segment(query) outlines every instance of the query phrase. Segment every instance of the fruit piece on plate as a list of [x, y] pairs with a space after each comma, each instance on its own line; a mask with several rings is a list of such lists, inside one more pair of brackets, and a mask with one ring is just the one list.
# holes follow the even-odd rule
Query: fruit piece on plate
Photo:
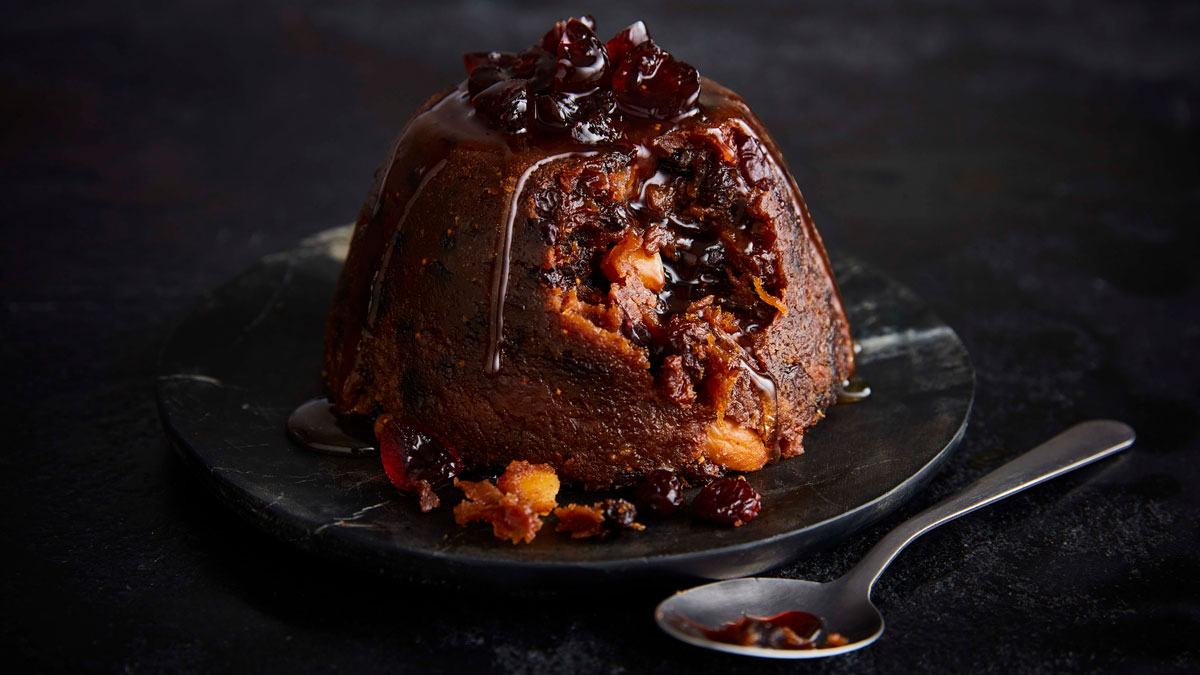
[[543, 523], [541, 516], [550, 513], [555, 507], [559, 480], [552, 467], [544, 464], [533, 464], [523, 461], [513, 461], [495, 484], [489, 481], [467, 481], [455, 480], [455, 485], [462, 489], [466, 498], [454, 508], [455, 521], [462, 526], [474, 521], [484, 521], [492, 524], [496, 538], [506, 539], [515, 544], [532, 542]]
[[739, 526], [756, 518], [761, 508], [761, 497], [743, 476], [719, 478], [704, 487], [693, 500], [693, 509], [697, 516], [704, 519], [735, 526]]
[[556, 509], [554, 512], [559, 521], [556, 527], [556, 532], [569, 532], [572, 538], [584, 538], [597, 537], [601, 539], [622, 530], [643, 530], [644, 526], [636, 521], [637, 509], [632, 503], [623, 499], [606, 499], [589, 506], [577, 504], [572, 504]]

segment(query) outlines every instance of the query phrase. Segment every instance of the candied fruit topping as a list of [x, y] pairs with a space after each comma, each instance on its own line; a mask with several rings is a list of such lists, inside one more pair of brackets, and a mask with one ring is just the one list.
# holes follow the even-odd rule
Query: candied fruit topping
[[573, 20], [582, 23], [590, 30], [595, 31], [595, 19], [590, 15], [585, 15], [575, 18], [571, 18], [558, 21], [542, 38], [541, 43], [541, 48], [548, 52], [554, 52], [558, 45], [568, 23]]
[[463, 464], [458, 452], [451, 446], [442, 442], [430, 433], [413, 426], [401, 424], [384, 414], [376, 420], [374, 431], [378, 440], [380, 456], [386, 473], [390, 481], [401, 490], [418, 494], [420, 507], [424, 513], [439, 507], [440, 501], [433, 489], [448, 482], [461, 472]]
[[621, 109], [637, 116], [663, 120], [674, 118], [693, 109], [700, 92], [700, 77], [695, 68], [685, 62], [679, 61], [656, 45], [652, 39], [648, 40], [630, 49], [613, 72], [612, 86]]
[[472, 102], [476, 109], [488, 115], [504, 130], [511, 133], [518, 133], [526, 129], [531, 118], [529, 83], [518, 79], [500, 80], [484, 89], [473, 98]]
[[739, 526], [756, 518], [761, 508], [761, 497], [742, 476], [717, 479], [702, 488], [693, 501], [693, 509], [698, 517], [716, 522], [735, 526]]
[[488, 123], [513, 136], [533, 131], [551, 134], [566, 133], [583, 144], [618, 139], [620, 123], [624, 116], [666, 121], [694, 112], [700, 89], [700, 77], [694, 67], [671, 56], [653, 41], [644, 23], [638, 20], [605, 43], [595, 33], [595, 21], [589, 16], [558, 21], [537, 44], [519, 53], [494, 51], [464, 54], [463, 63], [468, 74], [467, 89], [473, 106]]
[[666, 469], [659, 469], [649, 472], [635, 489], [634, 500], [640, 513], [644, 513], [655, 517], [668, 517], [680, 509], [684, 502], [683, 487], [683, 480], [675, 473]]
[[555, 531], [570, 533], [572, 538], [587, 538], [596, 537], [602, 539], [611, 534], [624, 530], [642, 531], [645, 527], [636, 521], [637, 509], [632, 503], [623, 499], [606, 499], [589, 506], [577, 504], [571, 504], [554, 510], [554, 515], [559, 519]]
[[569, 19], [556, 46], [558, 62], [553, 85], [558, 92], [585, 93], [602, 85], [611, 79], [608, 55], [604, 45], [590, 28], [578, 19]]
[[621, 63], [625, 56], [632, 48], [650, 40], [649, 33], [644, 23], [639, 20], [616, 35], [605, 45], [611, 62]]
[[454, 510], [455, 520], [460, 526], [475, 521], [484, 521], [490, 523], [497, 538], [509, 540], [513, 543], [532, 542], [543, 523], [541, 516], [549, 514], [557, 504], [556, 499], [560, 483], [554, 468], [545, 464], [534, 464], [524, 461], [513, 461], [495, 484], [488, 481], [454, 481], [466, 498]]

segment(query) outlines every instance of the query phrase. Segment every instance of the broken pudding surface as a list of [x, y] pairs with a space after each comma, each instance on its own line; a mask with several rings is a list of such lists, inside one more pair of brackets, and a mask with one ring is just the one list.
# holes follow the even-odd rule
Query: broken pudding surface
[[658, 468], [706, 479], [731, 471], [755, 471], [770, 462], [802, 453], [802, 437], [822, 416], [854, 369], [849, 327], [820, 237], [774, 142], [743, 100], [657, 47], [640, 22], [603, 44], [587, 20], [560, 21], [537, 45], [517, 54], [494, 52], [467, 55], [468, 80], [428, 101], [408, 123], [394, 147], [356, 224], [326, 331], [325, 380], [340, 413], [379, 414], [426, 430], [459, 455], [466, 469], [501, 469], [516, 459], [551, 466], [562, 481], [592, 489], [631, 485]]

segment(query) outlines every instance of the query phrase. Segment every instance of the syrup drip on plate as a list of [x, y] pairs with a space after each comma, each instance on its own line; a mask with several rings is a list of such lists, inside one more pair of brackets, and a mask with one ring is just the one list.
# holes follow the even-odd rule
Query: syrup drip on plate
[[847, 380], [843, 381], [841, 389], [839, 392], [837, 402], [840, 404], [861, 402], [867, 399], [871, 395], [872, 391], [871, 387], [867, 381], [856, 375]]
[[289, 438], [310, 450], [327, 455], [361, 457], [375, 454], [377, 450], [371, 426], [365, 417], [353, 415], [338, 415], [327, 398], [317, 398], [300, 405], [289, 417], [286, 424]]

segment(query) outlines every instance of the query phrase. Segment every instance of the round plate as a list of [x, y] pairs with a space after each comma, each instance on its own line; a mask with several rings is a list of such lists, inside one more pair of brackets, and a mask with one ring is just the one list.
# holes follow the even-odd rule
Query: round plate
[[[753, 523], [735, 528], [693, 519], [688, 508], [666, 521], [645, 520], [646, 530], [600, 540], [575, 540], [553, 532], [552, 518], [531, 545], [516, 545], [494, 538], [488, 525], [457, 526], [448, 507], [422, 515], [414, 498], [391, 487], [376, 457], [333, 457], [312, 452], [290, 442], [283, 427], [294, 407], [324, 392], [319, 378], [324, 324], [351, 229], [343, 226], [316, 236], [289, 252], [270, 256], [206, 297], [170, 338], [161, 359], [156, 391], [162, 419], [175, 445], [228, 505], [260, 527], [308, 550], [411, 578], [455, 578], [514, 583], [566, 580], [576, 583], [620, 577], [681, 576], [715, 579], [751, 575], [787, 563], [858, 529], [897, 508], [934, 474], [963, 435], [973, 398], [974, 378], [968, 355], [954, 332], [923, 306], [913, 294], [854, 258], [834, 255], [834, 264], [856, 338], [862, 346], [857, 372], [874, 390], [866, 401], [834, 406], [804, 441], [805, 454], [747, 476], [763, 498], [763, 510]], [[599, 496], [564, 489], [559, 502], [593, 502]], [[443, 488], [443, 503], [456, 504], [457, 488]]]

